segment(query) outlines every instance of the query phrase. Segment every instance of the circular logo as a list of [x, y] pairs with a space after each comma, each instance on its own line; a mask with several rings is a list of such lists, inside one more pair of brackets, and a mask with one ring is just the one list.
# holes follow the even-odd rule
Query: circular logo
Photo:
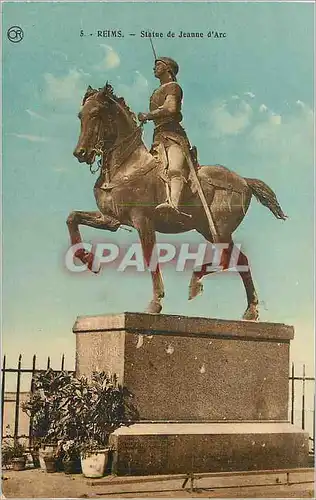
[[21, 27], [17, 26], [13, 26], [8, 29], [7, 34], [8, 39], [13, 43], [17, 43], [21, 41], [24, 37], [24, 33]]

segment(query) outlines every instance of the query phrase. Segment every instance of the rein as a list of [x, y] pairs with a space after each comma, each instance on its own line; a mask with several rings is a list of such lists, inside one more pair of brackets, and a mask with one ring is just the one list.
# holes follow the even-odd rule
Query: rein
[[[109, 149], [106, 150], [101, 147], [99, 148], [95, 148], [96, 155], [100, 155], [100, 157], [97, 161], [97, 167], [93, 169], [93, 164], [90, 164], [90, 170], [91, 174], [97, 173], [105, 164], [108, 157], [115, 151], [120, 147], [124, 145], [124, 143], [130, 141], [135, 137], [135, 142], [138, 137], [141, 133], [143, 127], [143, 123], [139, 124], [132, 133], [125, 137], [118, 143], [113, 146]], [[128, 145], [124, 148], [127, 149]], [[120, 165], [116, 164], [116, 167]]]
[[[100, 155], [100, 157], [97, 161], [97, 167], [93, 169], [93, 164], [90, 164], [90, 170], [91, 174], [97, 173], [100, 169], [105, 168], [107, 161], [108, 157], [112, 154], [119, 148], [123, 146], [125, 142], [132, 140], [131, 144], [126, 146], [125, 151], [129, 146], [133, 145], [133, 140], [135, 135], [135, 141], [137, 145], [137, 141], [141, 136], [144, 123], [145, 122], [141, 122], [131, 133], [122, 139], [119, 143], [115, 144], [109, 149], [105, 149], [104, 144], [105, 141], [98, 140], [100, 139], [101, 124], [99, 127], [97, 145], [94, 149], [96, 153], [96, 155]], [[110, 97], [108, 98], [113, 102], [121, 108], [119, 104]], [[122, 162], [115, 164], [116, 169]], [[130, 155], [135, 149], [128, 154], [127, 159]], [[108, 169], [106, 169], [106, 173], [109, 173]], [[100, 145], [98, 148], [98, 143]]]

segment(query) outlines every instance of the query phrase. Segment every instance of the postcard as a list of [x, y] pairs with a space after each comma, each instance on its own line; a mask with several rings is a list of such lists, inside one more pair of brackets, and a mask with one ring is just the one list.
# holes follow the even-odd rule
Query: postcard
[[[2, 7], [2, 242], [3, 258], [2, 383], [3, 493], [6, 497], [71, 498], [105, 496], [224, 496], [238, 497], [291, 496], [287, 472], [297, 484], [296, 496], [313, 495], [309, 481], [311, 458], [314, 451], [314, 124], [314, 2], [3, 2]], [[272, 477], [273, 493], [263, 487]]]

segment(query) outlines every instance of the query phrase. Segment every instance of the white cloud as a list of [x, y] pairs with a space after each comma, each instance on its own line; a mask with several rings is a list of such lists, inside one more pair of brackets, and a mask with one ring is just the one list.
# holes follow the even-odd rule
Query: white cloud
[[67, 101], [76, 99], [76, 100], [80, 99], [83, 95], [87, 84], [87, 79], [90, 75], [80, 70], [75, 69], [71, 69], [66, 76], [57, 77], [50, 73], [45, 73], [44, 78], [46, 83], [46, 87], [45, 91], [46, 97], [50, 100], [60, 100]]
[[244, 95], [249, 97], [253, 99], [255, 96], [255, 94], [251, 92], [245, 92]]
[[52, 51], [52, 54], [59, 56], [61, 56], [64, 60], [68, 61], [68, 55], [61, 51], [57, 51], [59, 50], [56, 51]]
[[117, 68], [120, 64], [120, 58], [117, 52], [110, 46], [105, 44], [101, 44], [100, 47], [105, 50], [105, 55], [100, 63], [95, 66], [95, 69], [100, 70], [107, 70]]
[[12, 133], [11, 135], [15, 136], [15, 137], [27, 140], [31, 142], [46, 142], [50, 139], [47, 137], [39, 136], [26, 134]]
[[28, 113], [31, 117], [43, 120], [45, 120], [45, 118], [36, 112], [32, 110], [28, 109], [25, 109], [26, 113]]
[[236, 96], [232, 96], [231, 102], [223, 102], [213, 105], [210, 118], [211, 120], [211, 132], [213, 137], [219, 137], [228, 135], [235, 135], [245, 130], [250, 124], [253, 111], [250, 105], [245, 101], [240, 99], [236, 99]]
[[129, 85], [123, 83], [119, 83], [117, 87], [117, 93], [125, 98], [125, 99], [132, 107], [142, 105], [145, 109], [147, 105], [148, 107], [147, 96], [149, 87], [147, 79], [138, 71], [135, 71], [133, 75], [133, 82]]
[[134, 83], [134, 88], [137, 90], [147, 90], [148, 88], [148, 82], [146, 78], [138, 71], [135, 71], [136, 75], [136, 77]]
[[[313, 147], [314, 139], [313, 134], [314, 116], [313, 109], [307, 104], [300, 100], [289, 103], [281, 113], [271, 109], [267, 104], [259, 104], [256, 98], [251, 99], [251, 104], [241, 99], [236, 101], [231, 96], [229, 100], [213, 104], [209, 113], [209, 130], [210, 136], [216, 139], [225, 139], [226, 148], [230, 148], [234, 151], [238, 148], [242, 148], [244, 154], [250, 153], [252, 157], [256, 158], [260, 161], [265, 162], [270, 166], [275, 165], [279, 167], [283, 164], [288, 166], [313, 165]], [[238, 135], [238, 140], [233, 139]]]
[[280, 125], [282, 120], [281, 115], [273, 114], [271, 114], [270, 119], [270, 123], [271, 123], [275, 125]]
[[259, 112], [266, 112], [268, 111], [268, 107], [264, 104], [261, 104], [259, 108]]
[[312, 109], [306, 104], [300, 100], [297, 100], [296, 103], [297, 105], [300, 109], [301, 114], [302, 114], [309, 117], [313, 119], [314, 118], [314, 114], [313, 109]]
[[259, 113], [264, 114], [266, 115], [262, 117], [259, 118], [265, 120], [274, 125], [280, 125], [282, 121], [282, 119], [281, 115], [275, 113], [268, 108], [269, 107], [264, 104], [261, 104], [259, 108]]
[[[313, 162], [313, 127], [314, 117], [313, 110], [307, 105], [301, 101], [289, 105], [287, 112], [281, 115], [270, 111], [268, 107], [263, 104], [265, 113], [254, 118], [248, 138], [248, 147], [258, 154], [267, 158], [272, 157], [277, 161], [279, 165], [283, 163], [301, 165], [302, 163], [308, 164]], [[262, 111], [260, 106], [259, 111]]]

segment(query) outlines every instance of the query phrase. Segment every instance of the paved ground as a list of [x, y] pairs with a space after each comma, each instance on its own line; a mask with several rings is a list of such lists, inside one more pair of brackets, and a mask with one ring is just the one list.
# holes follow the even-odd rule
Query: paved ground
[[285, 484], [287, 479], [286, 474], [264, 474], [248, 477], [239, 476], [220, 478], [199, 478], [195, 484], [196, 490], [190, 493], [190, 483], [186, 484], [186, 489], [182, 489], [183, 479], [174, 479], [170, 476], [163, 481], [160, 477], [155, 476], [143, 478], [139, 477], [122, 477], [108, 476], [100, 480], [90, 480], [80, 475], [66, 475], [62, 473], [49, 474], [39, 469], [30, 469], [21, 472], [7, 471], [3, 472], [2, 491], [4, 498], [120, 498], [158, 498], [162, 497], [169, 498], [301, 498], [314, 498], [313, 489], [313, 470], [290, 476], [290, 483], [296, 484]]

